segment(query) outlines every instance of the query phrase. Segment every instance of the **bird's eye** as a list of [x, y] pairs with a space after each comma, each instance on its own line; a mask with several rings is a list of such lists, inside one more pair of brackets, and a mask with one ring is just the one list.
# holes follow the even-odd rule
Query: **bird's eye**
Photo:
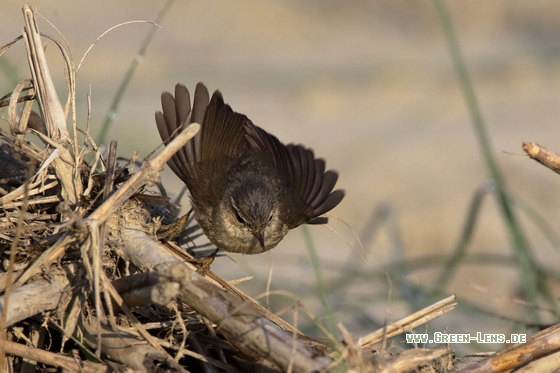
[[235, 216], [237, 220], [240, 224], [242, 224], [246, 225], [246, 221], [241, 217], [237, 210], [238, 209], [234, 209]]
[[247, 225], [246, 221], [241, 216], [239, 212], [239, 210], [235, 201], [232, 197], [231, 200], [231, 206], [237, 220], [240, 224]]
[[268, 222], [270, 222], [272, 220], [273, 216], [273, 214], [270, 214], [269, 219], [268, 217]]

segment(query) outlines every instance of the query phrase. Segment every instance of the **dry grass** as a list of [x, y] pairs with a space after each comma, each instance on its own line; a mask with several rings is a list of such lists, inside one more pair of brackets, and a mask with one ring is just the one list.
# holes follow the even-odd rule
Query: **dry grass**
[[[151, 159], [145, 159], [139, 168], [135, 159], [122, 166], [116, 162], [117, 149], [114, 142], [104, 156], [87, 131], [80, 130], [74, 112], [75, 68], [66, 45], [52, 38], [65, 56], [69, 96], [66, 104], [62, 105], [51, 81], [32, 9], [26, 6], [24, 10], [26, 26], [25, 40], [33, 79], [22, 82], [3, 100], [8, 106], [10, 129], [1, 132], [0, 159], [0, 248], [6, 271], [0, 273], [1, 312], [0, 369], [8, 371], [43, 371], [53, 366], [73, 371], [94, 372], [128, 368], [138, 371], [339, 371], [448, 371], [453, 369], [475, 371], [504, 371], [523, 366], [547, 370], [559, 366], [556, 357], [560, 344], [559, 326], [553, 326], [535, 335], [525, 344], [511, 346], [491, 356], [456, 359], [448, 345], [435, 348], [414, 348], [398, 351], [386, 347], [389, 338], [406, 333], [453, 309], [457, 303], [450, 297], [357, 340], [338, 324], [343, 340], [310, 338], [302, 334], [296, 327], [264, 308], [255, 300], [199, 263], [171, 240], [157, 238], [165, 219], [175, 211], [165, 197], [149, 190], [158, 180], [158, 173], [173, 153], [194, 135], [197, 129], [195, 124]], [[314, 319], [297, 300], [291, 308], [295, 321], [301, 312]], [[178, 235], [187, 239], [199, 233], [191, 224]], [[37, 100], [42, 113], [41, 117], [31, 111], [31, 99]], [[67, 120], [70, 116], [73, 134], [67, 132]], [[9, 44], [2, 48], [2, 54], [10, 48]], [[82, 145], [78, 140], [78, 132], [84, 140]], [[40, 140], [34, 143], [28, 140], [34, 137]]]

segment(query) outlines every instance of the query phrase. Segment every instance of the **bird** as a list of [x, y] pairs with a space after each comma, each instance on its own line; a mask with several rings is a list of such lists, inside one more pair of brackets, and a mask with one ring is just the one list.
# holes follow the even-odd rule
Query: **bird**
[[216, 90], [210, 99], [208, 90], [202, 82], [196, 85], [192, 106], [189, 92], [185, 85], [177, 83], [174, 94], [163, 92], [161, 96], [162, 110], [155, 113], [157, 128], [163, 142], [167, 143], [189, 124], [195, 122], [201, 125], [199, 132], [168, 161], [169, 168], [186, 184], [189, 191], [194, 216], [208, 239], [220, 250], [236, 253], [256, 254], [271, 250], [284, 238], [288, 231], [302, 224], [325, 224], [329, 219], [323, 215], [338, 205], [346, 194], [341, 189], [333, 190], [338, 178], [337, 171], [326, 170], [325, 160], [315, 157], [313, 150], [302, 145], [291, 144], [285, 145], [276, 137], [254, 124], [246, 115], [233, 111], [230, 105], [226, 104], [220, 91]]

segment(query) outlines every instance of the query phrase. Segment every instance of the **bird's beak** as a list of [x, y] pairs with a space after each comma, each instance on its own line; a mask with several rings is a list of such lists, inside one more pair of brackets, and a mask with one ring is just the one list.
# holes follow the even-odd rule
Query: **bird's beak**
[[259, 231], [260, 232], [255, 232], [254, 235], [257, 240], [259, 243], [262, 249], [265, 250], [265, 247], [264, 236], [263, 232]]

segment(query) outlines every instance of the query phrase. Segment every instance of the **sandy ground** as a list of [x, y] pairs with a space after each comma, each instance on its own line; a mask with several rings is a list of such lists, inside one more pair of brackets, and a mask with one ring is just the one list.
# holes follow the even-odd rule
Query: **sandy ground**
[[[286, 142], [305, 143], [341, 173], [339, 184], [348, 195], [333, 214], [349, 226], [335, 221], [331, 224], [336, 233], [320, 227], [310, 228], [328, 279], [350, 270], [359, 270], [363, 274], [378, 273], [394, 260], [450, 253], [458, 236], [474, 192], [487, 181], [487, 172], [474, 135], [466, 105], [458, 85], [434, 5], [430, 1], [354, 2], [324, 1], [247, 1], [229, 2], [213, 0], [203, 2], [175, 1], [139, 66], [108, 138], [119, 140], [120, 155], [129, 156], [135, 149], [145, 156], [160, 144], [152, 114], [158, 109], [160, 91], [171, 90], [178, 80], [191, 87], [203, 80], [211, 90], [219, 88], [233, 108], [248, 115], [256, 123]], [[522, 156], [521, 141], [536, 141], [560, 151], [558, 124], [560, 116], [560, 25], [555, 1], [501, 1], [454, 1], [449, 4], [495, 153], [513, 195], [540, 213], [558, 233], [560, 177]], [[40, 13], [58, 27], [70, 45], [76, 64], [95, 38], [111, 26], [129, 20], [154, 20], [164, 1], [51, 1], [34, 1]], [[97, 132], [116, 89], [150, 26], [146, 24], [133, 24], [119, 28], [97, 43], [78, 73], [79, 118], [84, 124], [86, 95], [91, 88], [93, 107], [93, 133]], [[318, 297], [302, 233], [296, 229], [270, 255], [222, 257], [213, 269], [232, 278], [249, 272], [265, 279], [273, 262], [273, 288], [289, 290], [314, 307]], [[418, 296], [393, 289], [395, 301], [388, 301], [389, 280], [364, 276], [347, 288], [345, 296], [333, 295], [331, 300], [338, 315], [356, 334], [372, 328], [388, 314], [392, 319], [412, 311], [397, 299]], [[520, 288], [514, 272], [503, 266], [480, 263], [463, 267], [447, 291], [499, 312], [513, 307], [509, 301], [496, 301], [497, 296], [512, 297]], [[487, 198], [470, 248], [472, 252], [513, 255], [496, 202]], [[21, 42], [0, 59], [0, 86], [2, 93], [10, 91], [16, 80], [29, 76]], [[378, 206], [390, 206], [392, 224], [385, 224], [365, 249], [367, 260], [363, 260], [351, 230], [363, 236], [366, 222]], [[548, 267], [558, 263], [558, 254], [534, 225], [518, 211], [535, 256]], [[0, 15], [0, 34], [4, 43], [20, 34], [22, 1], [4, 1]], [[411, 285], [431, 287], [435, 272], [429, 268], [404, 269], [400, 275]], [[62, 92], [64, 81], [55, 45], [48, 44], [53, 73]], [[174, 193], [180, 189], [176, 178], [168, 171], [162, 179]], [[255, 283], [253, 294], [264, 292], [264, 283]], [[41, 31], [54, 35], [54, 31], [41, 21]], [[453, 324], [451, 315], [442, 325]], [[400, 233], [400, 247], [393, 236]], [[474, 290], [472, 283], [485, 290]]]

